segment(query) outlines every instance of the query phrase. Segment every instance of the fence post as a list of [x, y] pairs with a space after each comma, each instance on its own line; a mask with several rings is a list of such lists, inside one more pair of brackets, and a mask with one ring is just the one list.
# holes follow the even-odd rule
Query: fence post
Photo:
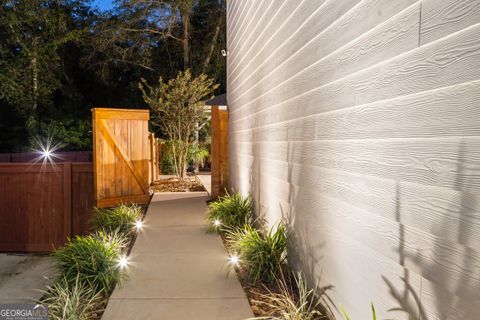
[[64, 236], [65, 240], [72, 235], [72, 175], [71, 162], [63, 162], [63, 175], [64, 205]]
[[228, 110], [223, 106], [217, 106], [213, 105], [211, 108], [211, 198], [215, 199], [225, 191], [223, 190], [227, 187], [228, 173]]
[[149, 184], [152, 184], [154, 180], [154, 150], [153, 148], [154, 138], [152, 133], [149, 133], [148, 140], [149, 138], [149, 154], [150, 152], [149, 161]]
[[158, 167], [158, 174], [161, 175], [163, 174], [162, 169], [163, 150], [163, 141], [159, 139], [157, 139], [157, 153], [158, 161], [157, 159]]

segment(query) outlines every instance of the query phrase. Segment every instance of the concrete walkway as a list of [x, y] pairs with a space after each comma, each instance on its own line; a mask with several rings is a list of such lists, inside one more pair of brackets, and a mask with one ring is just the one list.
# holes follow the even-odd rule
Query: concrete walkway
[[145, 227], [137, 239], [130, 256], [129, 277], [122, 287], [115, 289], [102, 319], [126, 319], [219, 320], [245, 319], [253, 316], [247, 300], [234, 272], [227, 277], [228, 269], [226, 252], [219, 235], [207, 234], [203, 217], [206, 207], [207, 194], [203, 192], [194, 193], [159, 193], [155, 195], [149, 207], [145, 221]]
[[201, 173], [197, 175], [197, 177], [201, 182], [205, 188], [208, 194], [211, 195], [211, 176], [212, 175], [208, 174]]

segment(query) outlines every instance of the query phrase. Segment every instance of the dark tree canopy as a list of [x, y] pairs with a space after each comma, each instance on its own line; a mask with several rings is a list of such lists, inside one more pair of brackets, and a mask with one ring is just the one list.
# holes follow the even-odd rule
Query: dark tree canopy
[[117, 0], [113, 9], [107, 12], [101, 12], [95, 9], [89, 0], [0, 0], [0, 130], [0, 152], [9, 152], [27, 149], [33, 136], [42, 135], [54, 131], [70, 150], [89, 149], [91, 140], [90, 109], [96, 107], [148, 108], [138, 87], [141, 77], [152, 84], [160, 77], [167, 80], [175, 77], [179, 71], [190, 69], [195, 76], [204, 73], [221, 85], [216, 93], [225, 92], [225, 59], [220, 52], [225, 46], [225, 9], [223, 0]]

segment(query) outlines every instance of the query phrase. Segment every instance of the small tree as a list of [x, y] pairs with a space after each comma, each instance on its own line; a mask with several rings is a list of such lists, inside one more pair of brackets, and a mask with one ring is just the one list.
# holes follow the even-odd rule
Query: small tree
[[157, 115], [156, 121], [168, 138], [173, 142], [172, 149], [175, 172], [179, 179], [183, 180], [188, 160], [188, 154], [189, 148], [194, 139], [193, 135], [196, 129], [197, 123], [204, 121], [207, 115], [204, 101], [212, 96], [213, 92], [218, 86], [213, 79], [209, 79], [204, 73], [194, 79], [189, 69], [188, 71], [178, 73], [177, 77], [172, 79], [165, 83], [161, 77], [160, 77], [158, 86], [153, 87], [148, 85], [144, 78], [138, 86], [143, 93], [143, 97]]

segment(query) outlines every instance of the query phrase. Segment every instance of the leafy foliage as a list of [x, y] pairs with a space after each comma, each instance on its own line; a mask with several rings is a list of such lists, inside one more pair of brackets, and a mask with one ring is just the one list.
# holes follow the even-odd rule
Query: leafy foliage
[[[243, 197], [240, 193], [235, 193], [231, 196], [228, 192], [225, 196], [221, 197], [216, 201], [210, 203], [207, 213], [206, 218], [210, 226], [212, 231], [224, 232], [232, 229], [241, 227], [246, 224], [249, 224], [253, 222], [253, 215], [252, 204], [250, 196]], [[218, 221], [219, 225], [214, 224]]]
[[99, 231], [93, 235], [79, 236], [68, 242], [64, 247], [57, 250], [53, 253], [57, 267], [70, 285], [74, 285], [78, 281], [91, 287], [94, 292], [101, 292], [108, 294], [116, 284], [121, 282], [125, 275], [119, 264], [120, 258], [128, 240], [121, 234], [116, 232], [106, 233], [103, 231]]
[[98, 318], [99, 313], [103, 312], [103, 307], [105, 299], [103, 294], [99, 292], [95, 292], [89, 285], [81, 282], [78, 276], [73, 283], [65, 277], [62, 277], [51, 286], [47, 287], [47, 290], [43, 291], [44, 297], [40, 302], [48, 305], [48, 318], [55, 320], [75, 319], [76, 320], [88, 320]]
[[135, 222], [141, 219], [141, 208], [137, 205], [122, 205], [110, 209], [102, 208], [94, 208], [94, 211], [90, 221], [91, 226], [96, 230], [100, 230], [108, 233], [117, 232], [125, 236], [129, 236], [134, 230]]
[[261, 300], [256, 300], [257, 303], [267, 306], [271, 314], [267, 317], [258, 317], [253, 319], [288, 320], [314, 320], [327, 319], [319, 310], [321, 300], [316, 297], [316, 293], [314, 289], [309, 289], [300, 272], [295, 277], [295, 286], [292, 286], [282, 275], [276, 282], [279, 289], [278, 291], [267, 290], [266, 294], [260, 294]]
[[52, 137], [56, 141], [61, 141], [64, 145], [68, 146], [70, 150], [87, 150], [91, 149], [92, 138], [91, 131], [91, 121], [85, 120], [79, 120], [65, 119], [67, 120], [45, 122], [39, 123], [38, 136], [43, 137]]
[[214, 84], [214, 79], [209, 79], [205, 73], [195, 78], [188, 69], [186, 72], [179, 72], [177, 77], [165, 82], [160, 78], [157, 86], [151, 87], [144, 78], [139, 85], [145, 101], [153, 110], [156, 116], [156, 120], [166, 136], [172, 141], [172, 149], [175, 171], [178, 178], [183, 179], [188, 160], [189, 150], [193, 142], [193, 134], [196, 129], [196, 125], [203, 122], [206, 118], [206, 114], [204, 101], [213, 95], [213, 91], [219, 86]]
[[247, 224], [242, 227], [232, 230], [227, 233], [227, 240], [231, 250], [240, 253], [240, 264], [247, 269], [250, 279], [254, 282], [265, 281], [272, 284], [282, 272], [287, 254], [286, 228], [284, 224], [280, 224], [271, 228], [268, 233], [262, 233], [251, 225]]
[[204, 145], [194, 143], [190, 145], [190, 147], [188, 151], [188, 160], [198, 164], [202, 166], [206, 163], [205, 162], [210, 155], [210, 152], [208, 148]]
[[[194, 75], [205, 73], [223, 85], [222, 93], [225, 89], [225, 59], [219, 51], [225, 47], [225, 0], [170, 0], [166, 1], [126, 0], [114, 1], [114, 9], [107, 12], [95, 9], [95, 3], [89, 0], [9, 0], [0, 2], [0, 126], [3, 133], [0, 137], [0, 152], [26, 151], [32, 138], [53, 123], [60, 133], [58, 139], [64, 141], [66, 150], [78, 150], [90, 148], [89, 129], [83, 125], [91, 121], [90, 107], [146, 108], [146, 104], [138, 87], [138, 83], [142, 77], [153, 83], [161, 76], [167, 80], [175, 77], [178, 71], [189, 67]], [[185, 65], [184, 52], [190, 53], [189, 62]], [[160, 137], [159, 129], [152, 125], [151, 129]], [[188, 32], [184, 33], [186, 25], [190, 26]]]

